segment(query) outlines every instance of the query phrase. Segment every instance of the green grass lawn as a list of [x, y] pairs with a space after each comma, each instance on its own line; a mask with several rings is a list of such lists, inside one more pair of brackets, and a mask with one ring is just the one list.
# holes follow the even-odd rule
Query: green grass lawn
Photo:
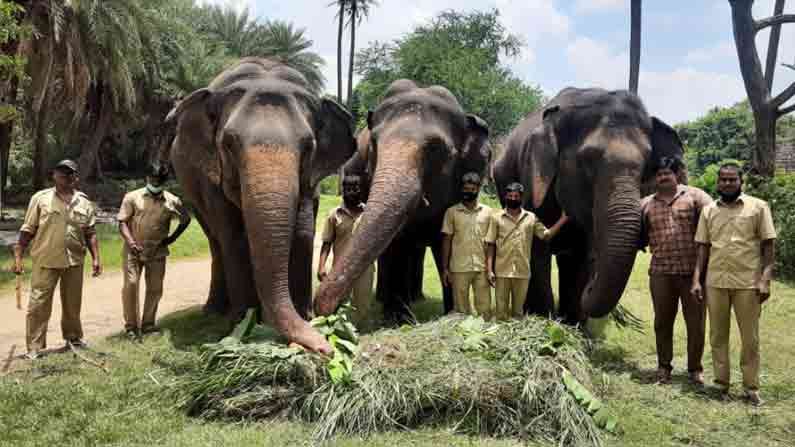
[[[161, 322], [166, 335], [146, 337], [144, 344], [130, 344], [115, 336], [95, 344], [98, 348], [111, 354], [109, 375], [67, 354], [51, 356], [35, 364], [35, 369], [18, 371], [0, 379], [0, 446], [37, 446], [57, 443], [72, 446], [122, 446], [311, 445], [311, 426], [288, 421], [221, 423], [196, 420], [175, 409], [172, 402], [163, 397], [161, 383], [167, 378], [158, 360], [176, 350], [193, 350], [205, 342], [217, 340], [229, 330], [226, 322], [204, 315], [196, 308], [166, 316]], [[622, 303], [647, 321], [645, 334], [618, 330], [609, 324], [591, 356], [599, 370], [595, 379], [602, 397], [619, 419], [620, 434], [605, 436], [606, 445], [625, 446], [691, 445], [696, 446], [795, 446], [795, 377], [791, 365], [795, 364], [795, 333], [791, 329], [791, 319], [795, 312], [795, 288], [777, 281], [774, 285], [772, 298], [764, 307], [761, 324], [762, 360], [762, 393], [767, 405], [755, 410], [740, 399], [738, 336], [735, 325], [732, 334], [732, 356], [735, 384], [730, 402], [719, 401], [709, 388], [703, 393], [686, 384], [684, 323], [679, 317], [676, 331], [674, 384], [665, 386], [651, 384], [656, 362], [650, 299], [648, 293], [648, 255], [640, 255]], [[340, 446], [447, 445], [522, 446], [518, 440], [479, 439], [456, 435], [448, 427], [431, 427], [419, 431], [387, 433], [368, 439], [339, 439], [331, 444]], [[430, 255], [426, 257], [425, 293], [429, 298], [416, 304], [415, 311], [423, 320], [439, 314], [441, 308], [440, 287]], [[319, 221], [340, 201], [337, 197], [322, 197]], [[711, 359], [708, 343], [704, 361], [708, 381], [711, 377]]]

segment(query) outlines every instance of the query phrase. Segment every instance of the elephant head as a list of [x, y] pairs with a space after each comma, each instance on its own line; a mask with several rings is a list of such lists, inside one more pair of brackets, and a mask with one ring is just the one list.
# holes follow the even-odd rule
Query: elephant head
[[[487, 124], [477, 116], [465, 113], [454, 96], [445, 88], [437, 86], [420, 88], [410, 80], [398, 80], [389, 87], [382, 102], [368, 114], [368, 130], [360, 134], [359, 157], [365, 158], [372, 176], [367, 206], [349, 249], [340, 262], [336, 262], [329, 278], [321, 284], [315, 296], [315, 310], [321, 314], [328, 314], [335, 309], [340, 298], [350, 290], [352, 283], [385, 249], [407, 223], [414, 225], [440, 221], [445, 209], [458, 200], [458, 180], [463, 173], [470, 171], [485, 173], [491, 156]], [[362, 141], [369, 137], [369, 142]]]
[[175, 145], [190, 147], [197, 163], [201, 163], [205, 173], [224, 196], [241, 210], [247, 238], [258, 296], [265, 318], [290, 340], [315, 351], [330, 352], [330, 348], [323, 337], [310, 327], [303, 318], [311, 308], [309, 301], [296, 309], [288, 281], [292, 245], [301, 232], [313, 234], [312, 209], [312, 193], [320, 180], [340, 167], [355, 151], [350, 114], [332, 100], [318, 98], [308, 90], [308, 84], [302, 75], [285, 65], [267, 60], [248, 58], [222, 73], [208, 87], [193, 92], [170, 113], [169, 119], [179, 119]]
[[570, 88], [562, 91], [542, 110], [540, 123], [531, 130], [527, 143], [529, 147], [523, 154], [521, 178], [531, 179], [525, 202], [538, 209], [552, 187], [559, 205], [588, 233], [591, 244], [589, 280], [581, 298], [582, 309], [587, 315], [597, 317], [604, 316], [615, 307], [623, 292], [633, 267], [641, 223], [640, 202], [641, 186], [650, 176], [653, 162], [663, 156], [683, 156], [683, 147], [676, 132], [661, 120], [649, 116], [640, 99], [629, 92]]

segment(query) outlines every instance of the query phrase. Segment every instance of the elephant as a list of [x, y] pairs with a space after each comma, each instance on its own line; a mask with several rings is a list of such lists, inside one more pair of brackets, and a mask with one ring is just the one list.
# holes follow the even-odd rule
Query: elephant
[[526, 311], [549, 315], [554, 310], [551, 286], [551, 255], [556, 253], [559, 272], [559, 314], [565, 322], [579, 323], [590, 317], [603, 317], [616, 306], [624, 290], [634, 263], [641, 226], [640, 200], [642, 187], [652, 179], [652, 166], [661, 157], [682, 157], [684, 150], [676, 131], [658, 118], [649, 116], [640, 98], [628, 91], [609, 91], [596, 88], [582, 89], [569, 87], [559, 92], [545, 107], [528, 115], [509, 135], [503, 153], [492, 166], [492, 174], [501, 197], [506, 186], [513, 182], [521, 182], [525, 188], [523, 206], [533, 212], [548, 226], [557, 221], [563, 209], [571, 219], [551, 244], [533, 243], [531, 257], [531, 277]]
[[[427, 246], [431, 247], [438, 271], [441, 277], [441, 227], [445, 210], [460, 200], [460, 178], [464, 173], [473, 171], [485, 175], [491, 157], [488, 124], [476, 115], [466, 113], [450, 90], [440, 86], [420, 87], [412, 81], [403, 79], [393, 82], [387, 89], [383, 100], [367, 115], [367, 129], [360, 132], [358, 152], [348, 163], [348, 171], [364, 170], [370, 182], [368, 202], [348, 251], [335, 261], [331, 272], [315, 293], [315, 312], [325, 315], [335, 311], [341, 297], [349, 293], [353, 280], [378, 258], [377, 295], [384, 304], [385, 318], [390, 321], [409, 320], [409, 302], [419, 295], [421, 287], [421, 268]], [[452, 309], [452, 291], [447, 287], [444, 291], [445, 311]]]
[[327, 354], [332, 352], [330, 344], [305, 321], [311, 314], [312, 283], [311, 266], [317, 201], [314, 193], [320, 181], [337, 170], [356, 150], [351, 115], [333, 100], [318, 97], [310, 91], [308, 82], [299, 72], [279, 62], [260, 58], [244, 58], [217, 76], [209, 85], [190, 94], [171, 111], [166, 120], [176, 120], [177, 129], [170, 153], [170, 161], [186, 196], [195, 208], [198, 220], [209, 240], [212, 258], [210, 293], [205, 308], [238, 319], [248, 307], [261, 306], [262, 317], [288, 339], [312, 351]]

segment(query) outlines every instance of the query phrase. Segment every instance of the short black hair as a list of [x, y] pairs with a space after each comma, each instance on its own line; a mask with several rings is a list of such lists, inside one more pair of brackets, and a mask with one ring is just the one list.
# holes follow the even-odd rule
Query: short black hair
[[732, 169], [736, 170], [741, 181], [743, 180], [743, 171], [742, 167], [738, 162], [732, 161], [728, 161], [721, 163], [719, 169], [718, 174], [725, 169]]
[[512, 192], [517, 192], [522, 193], [524, 192], [524, 188], [522, 184], [517, 182], [513, 182], [506, 186], [505, 191], [506, 194]]
[[661, 157], [656, 163], [654, 171], [655, 173], [663, 169], [669, 169], [676, 174], [678, 174], [684, 166], [684, 165], [681, 159], [677, 157]]
[[148, 177], [155, 179], [162, 183], [168, 179], [169, 171], [167, 166], [162, 164], [153, 164], [150, 168], [148, 173]]
[[471, 184], [479, 186], [481, 185], [481, 178], [479, 174], [475, 172], [468, 172], [462, 176], [462, 182], [461, 180], [462, 185], [465, 184]]

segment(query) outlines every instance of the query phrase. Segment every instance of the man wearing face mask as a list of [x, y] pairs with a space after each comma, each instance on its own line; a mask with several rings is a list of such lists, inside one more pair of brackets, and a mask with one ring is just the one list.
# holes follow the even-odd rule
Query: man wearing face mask
[[522, 208], [523, 185], [515, 182], [507, 185], [504, 199], [505, 209], [492, 214], [488, 233], [485, 240], [487, 245], [486, 258], [487, 277], [490, 285], [495, 288], [496, 317], [500, 320], [522, 317], [530, 278], [530, 257], [534, 235], [544, 241], [553, 238], [569, 219], [564, 212], [559, 220], [549, 229], [531, 212]]
[[[122, 251], [123, 261], [123, 278], [122, 300], [126, 334], [133, 340], [144, 334], [158, 331], [155, 324], [158, 305], [163, 293], [163, 283], [167, 257], [169, 253], [168, 246], [177, 240], [189, 225], [191, 218], [180, 199], [163, 188], [168, 175], [167, 169], [161, 166], [154, 168], [147, 178], [146, 187], [127, 193], [124, 197], [117, 217], [121, 235], [125, 243]], [[139, 296], [139, 284], [142, 271], [145, 271], [146, 291], [142, 314], [140, 313]], [[179, 219], [179, 225], [173, 234], [169, 237], [170, 223], [173, 218]]]
[[[326, 266], [329, 253], [333, 251], [334, 260], [338, 259], [349, 247], [352, 236], [358, 226], [365, 207], [362, 195], [361, 177], [354, 175], [345, 175], [343, 182], [343, 205], [331, 210], [326, 220], [322, 235], [323, 244], [320, 253], [317, 274], [318, 280], [322, 282], [326, 279], [327, 273]], [[369, 329], [372, 317], [371, 313], [372, 291], [375, 269], [374, 265], [370, 265], [366, 271], [355, 281], [351, 295], [351, 302], [354, 308], [352, 319], [357, 328], [365, 330]]]
[[[491, 307], [491, 294], [485, 273], [485, 254], [484, 239], [487, 232], [492, 208], [478, 203], [477, 199], [481, 184], [481, 178], [476, 172], [469, 172], [462, 177], [461, 202], [449, 208], [445, 214], [442, 227], [443, 239], [442, 247], [443, 281], [445, 286], [451, 286], [454, 300], [454, 311], [462, 313], [475, 313], [489, 320], [493, 313]], [[474, 309], [471, 309], [469, 294], [470, 288], [474, 291]]]
[[761, 405], [762, 400], [759, 394], [759, 319], [762, 305], [769, 297], [774, 264], [774, 242], [776, 234], [770, 209], [766, 202], [742, 193], [742, 171], [737, 163], [725, 163], [719, 168], [717, 188], [720, 198], [702, 210], [694, 240], [699, 244], [697, 261], [690, 292], [699, 300], [705, 299], [702, 287], [698, 279], [708, 261], [706, 282], [707, 292], [707, 307], [710, 323], [710, 342], [712, 350], [715, 383], [722, 394], [727, 396], [730, 385], [729, 337], [731, 309], [734, 309], [741, 340], [741, 365], [745, 395], [753, 405]]

